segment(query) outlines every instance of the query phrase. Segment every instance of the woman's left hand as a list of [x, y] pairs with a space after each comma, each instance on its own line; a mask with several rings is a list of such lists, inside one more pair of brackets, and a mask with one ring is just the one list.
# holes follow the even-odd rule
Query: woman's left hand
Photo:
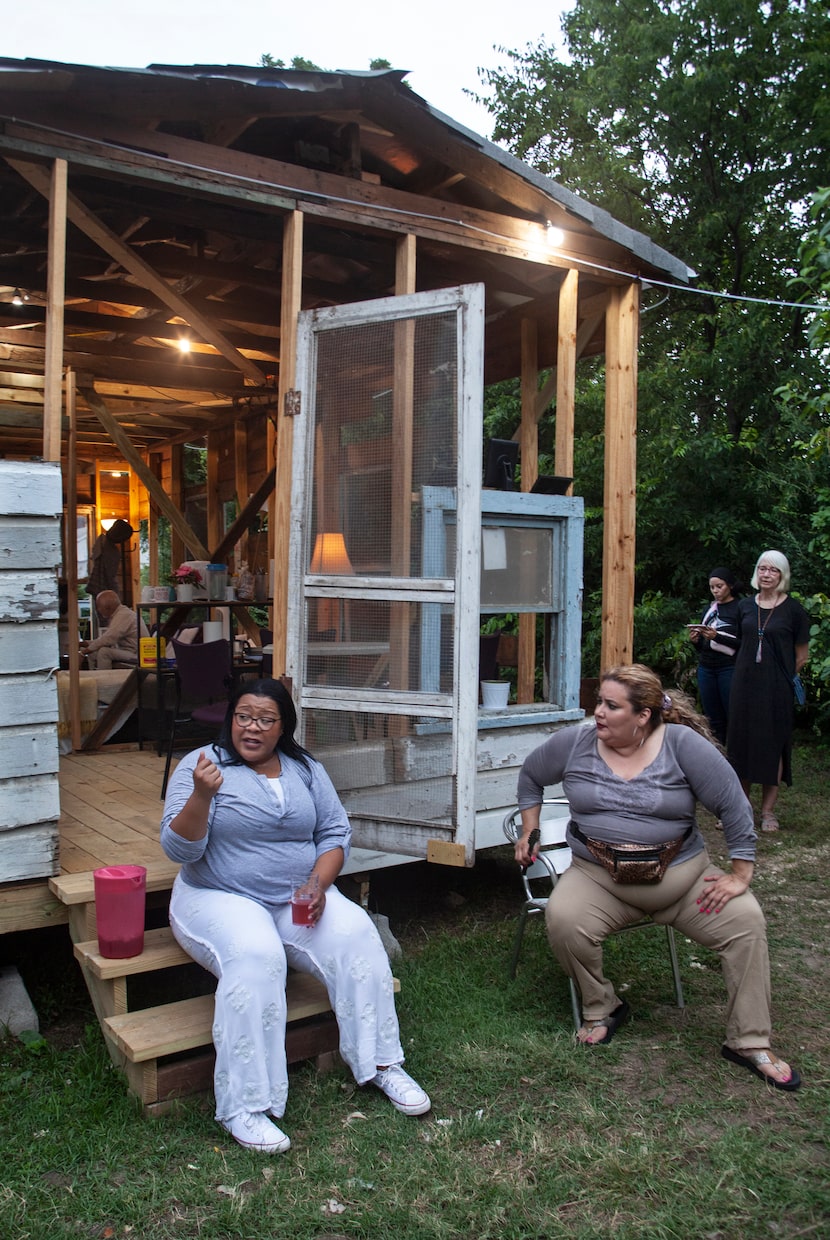
[[732, 899], [744, 893], [749, 887], [749, 881], [733, 873], [706, 875], [703, 879], [705, 886], [696, 901], [702, 913], [718, 913]]

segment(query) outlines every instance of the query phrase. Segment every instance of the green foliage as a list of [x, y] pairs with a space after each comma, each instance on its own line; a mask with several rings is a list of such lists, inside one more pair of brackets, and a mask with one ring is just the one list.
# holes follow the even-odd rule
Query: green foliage
[[313, 62], [301, 56], [292, 57], [288, 67], [282, 59], [275, 59], [270, 53], [263, 53], [259, 62], [262, 67], [271, 68], [282, 69], [287, 67], [296, 70], [303, 70], [310, 71], [319, 70], [321, 67]]
[[[671, 650], [673, 615], [698, 611], [712, 564], [727, 563], [746, 581], [761, 549], [776, 546], [790, 557], [796, 588], [809, 595], [825, 588], [828, 561], [808, 550], [804, 536], [817, 511], [816, 496], [830, 485], [830, 389], [827, 316], [807, 313], [787, 302], [828, 296], [828, 191], [814, 191], [829, 182], [830, 115], [825, 82], [830, 39], [825, 0], [687, 0], [649, 0], [624, 6], [615, 0], [578, 0], [562, 22], [568, 48], [562, 55], [542, 42], [508, 53], [508, 67], [483, 73], [496, 136], [518, 155], [680, 256], [696, 271], [703, 294], [644, 288], [639, 368], [637, 554], [635, 645], [638, 656], [685, 673], [681, 649]], [[578, 365], [576, 395], [575, 491], [585, 498], [585, 671], [595, 670], [599, 640], [603, 505], [604, 385], [600, 362]], [[518, 386], [501, 385], [488, 399], [488, 433], [512, 434], [518, 422]], [[539, 425], [543, 451], [552, 451], [554, 413]]]

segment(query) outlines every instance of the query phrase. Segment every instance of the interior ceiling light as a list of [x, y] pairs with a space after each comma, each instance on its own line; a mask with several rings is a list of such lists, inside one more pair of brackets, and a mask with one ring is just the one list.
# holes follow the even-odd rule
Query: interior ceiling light
[[178, 341], [178, 348], [183, 353], [189, 353], [191, 349], [191, 342], [189, 338], [185, 337], [181, 337]]
[[13, 305], [20, 306], [30, 299], [29, 298], [28, 294], [16, 287], [13, 292], [11, 300]]

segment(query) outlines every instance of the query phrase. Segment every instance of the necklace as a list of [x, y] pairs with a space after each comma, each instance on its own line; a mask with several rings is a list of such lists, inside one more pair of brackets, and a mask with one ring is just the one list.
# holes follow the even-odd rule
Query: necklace
[[767, 614], [762, 625], [761, 622], [761, 607], [756, 596], [757, 624], [758, 644], [755, 659], [755, 663], [762, 663], [762, 658], [764, 633], [770, 618], [778, 603], [778, 597], [771, 608], [766, 610]]

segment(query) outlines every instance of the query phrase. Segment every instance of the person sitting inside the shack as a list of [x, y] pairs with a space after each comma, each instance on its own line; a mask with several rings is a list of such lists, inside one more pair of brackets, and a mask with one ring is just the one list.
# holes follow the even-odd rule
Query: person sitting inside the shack
[[131, 667], [136, 666], [138, 661], [138, 638], [150, 636], [144, 620], [137, 622], [133, 611], [122, 603], [118, 595], [113, 590], [104, 590], [97, 595], [95, 601], [96, 610], [106, 626], [100, 636], [94, 640], [81, 642], [81, 653], [86, 655], [89, 670], [108, 670], [122, 666]]

